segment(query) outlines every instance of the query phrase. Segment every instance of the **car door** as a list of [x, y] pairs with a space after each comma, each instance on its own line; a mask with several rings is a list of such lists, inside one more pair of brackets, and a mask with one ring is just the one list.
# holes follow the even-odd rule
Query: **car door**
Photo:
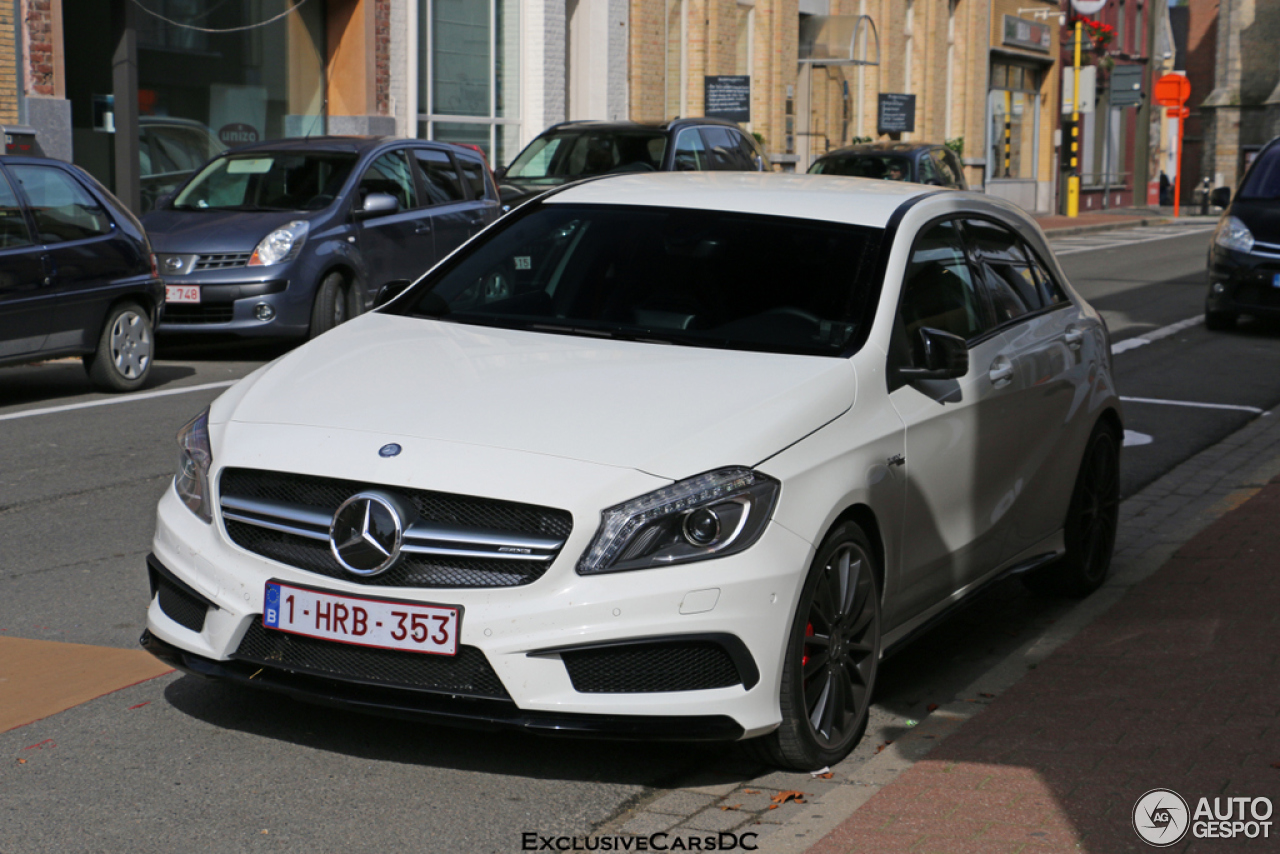
[[398, 203], [395, 211], [360, 218], [357, 241], [370, 278], [367, 284], [373, 294], [384, 284], [394, 280], [416, 277], [435, 256], [434, 239], [431, 217], [419, 203], [419, 195], [406, 151], [400, 147], [382, 153], [369, 163], [358, 182], [354, 202], [358, 210], [371, 193], [385, 193], [394, 197]]
[[1065, 427], [1088, 410], [1079, 394], [1090, 387], [1087, 374], [1096, 365], [1090, 356], [1098, 350], [1102, 331], [1065, 293], [1023, 239], [1003, 224], [987, 219], [967, 218], [963, 224], [974, 262], [989, 292], [997, 324], [1009, 342], [1015, 370], [1009, 393], [1015, 402], [1021, 438], [1014, 497], [1008, 512], [1011, 522], [1007, 552], [1012, 556], [1034, 548], [1061, 527], [1066, 513], [1066, 498], [1074, 481], [1078, 460], [1065, 453], [1060, 441]]
[[44, 347], [51, 319], [56, 309], [56, 296], [45, 273], [43, 251], [33, 238], [29, 221], [13, 185], [4, 168], [0, 166], [0, 359], [38, 353]]
[[45, 350], [93, 349], [108, 307], [132, 278], [149, 267], [149, 260], [139, 257], [138, 245], [121, 233], [100, 201], [65, 166], [27, 163], [11, 165], [10, 170], [26, 200], [39, 243], [43, 244], [47, 277], [58, 304], [50, 318]]
[[755, 168], [751, 160], [743, 156], [733, 132], [728, 127], [708, 126], [700, 129], [707, 152], [711, 170], [720, 171], [749, 171]]
[[919, 328], [927, 327], [955, 334], [968, 342], [969, 368], [964, 376], [950, 380], [892, 381], [890, 400], [904, 422], [906, 434], [905, 473], [908, 479], [902, 538], [901, 588], [887, 617], [889, 624], [906, 621], [945, 601], [950, 595], [972, 583], [1000, 563], [1008, 521], [1003, 510], [1015, 488], [1019, 434], [1011, 387], [1014, 368], [1005, 336], [995, 329], [990, 306], [966, 254], [962, 231], [956, 219], [946, 219], [924, 227], [915, 240], [904, 280], [895, 326], [893, 352], [890, 356], [890, 377], [896, 377], [896, 367], [919, 365], [915, 354]]
[[465, 209], [467, 214], [469, 236], [476, 234], [498, 217], [500, 204], [488, 169], [478, 156], [466, 151], [454, 152], [454, 159], [458, 166], [465, 186], [468, 191], [469, 202]]
[[437, 148], [421, 147], [412, 150], [418, 183], [423, 187], [427, 214], [430, 218], [435, 236], [435, 254], [425, 263], [419, 265], [414, 276], [420, 275], [468, 239], [484, 219], [484, 208], [470, 199], [457, 165], [450, 152]]

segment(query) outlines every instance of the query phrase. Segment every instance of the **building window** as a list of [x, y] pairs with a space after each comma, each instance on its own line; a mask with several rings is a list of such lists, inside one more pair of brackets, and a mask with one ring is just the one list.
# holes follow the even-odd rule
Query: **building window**
[[480, 146], [492, 163], [507, 163], [519, 151], [519, 0], [419, 0], [418, 120], [420, 137]]
[[1036, 179], [1036, 141], [1039, 129], [1039, 101], [1040, 73], [1035, 67], [1003, 62], [992, 62], [989, 99], [991, 121], [989, 139], [989, 174], [991, 179]]

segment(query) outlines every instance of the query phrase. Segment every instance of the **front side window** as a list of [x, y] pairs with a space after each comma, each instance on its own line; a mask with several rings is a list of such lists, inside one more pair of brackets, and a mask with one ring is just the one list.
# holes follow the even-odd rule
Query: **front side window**
[[11, 172], [27, 196], [40, 241], [46, 243], [70, 241], [100, 236], [111, 231], [111, 222], [105, 211], [88, 191], [68, 173], [57, 167], [32, 165], [16, 165], [11, 167]]
[[32, 243], [25, 216], [16, 194], [4, 174], [0, 171], [0, 249], [28, 246]]
[[871, 260], [881, 235], [880, 230], [812, 221], [709, 211], [551, 204], [505, 220], [506, 226], [426, 283], [417, 298], [405, 300], [402, 312], [457, 322], [597, 337], [610, 337], [709, 347], [838, 356], [848, 350], [869, 321], [879, 291]]
[[753, 165], [749, 159], [742, 157], [734, 133], [727, 128], [717, 127], [706, 127], [701, 130], [707, 147], [712, 169], [722, 171], [744, 171], [752, 169]]
[[1038, 311], [1048, 305], [1022, 242], [1008, 229], [987, 220], [966, 220], [965, 229], [973, 247], [975, 261], [982, 275], [991, 298], [997, 324], [1004, 323], [1026, 314]]
[[953, 334], [967, 340], [979, 337], [989, 326], [985, 310], [966, 259], [965, 246], [955, 222], [942, 222], [930, 227], [917, 238], [904, 281], [899, 314], [909, 342], [914, 346], [919, 328], [930, 328]]
[[703, 140], [697, 129], [689, 128], [680, 132], [676, 140], [675, 161], [675, 170], [680, 171], [702, 171], [708, 168], [707, 154]]
[[175, 198], [172, 207], [179, 210], [284, 210], [297, 211], [322, 209], [332, 203], [341, 190], [357, 161], [357, 154], [344, 152], [257, 152], [222, 156], [209, 163]]
[[410, 210], [418, 207], [416, 187], [405, 154], [401, 149], [385, 153], [377, 158], [368, 168], [360, 180], [358, 192], [360, 203], [370, 194], [375, 192], [389, 194], [396, 199], [400, 210]]

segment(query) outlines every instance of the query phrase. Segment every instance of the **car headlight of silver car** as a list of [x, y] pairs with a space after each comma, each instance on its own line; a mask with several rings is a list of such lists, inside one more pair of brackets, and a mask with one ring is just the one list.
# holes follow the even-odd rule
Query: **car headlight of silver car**
[[302, 220], [296, 220], [274, 230], [259, 243], [248, 262], [249, 266], [271, 265], [290, 260], [299, 254], [309, 231], [309, 222]]
[[736, 467], [709, 472], [675, 483], [603, 511], [601, 527], [577, 567], [579, 575], [635, 570], [720, 557], [743, 551], [758, 540], [772, 514], [780, 488], [778, 481], [751, 469]]
[[1219, 246], [1231, 250], [1247, 253], [1254, 249], [1254, 238], [1249, 229], [1241, 220], [1233, 216], [1228, 216], [1221, 221], [1214, 236], [1214, 242]]
[[174, 488], [181, 501], [194, 513], [205, 522], [212, 522], [212, 511], [208, 475], [212, 460], [208, 430], [208, 407], [177, 431], [177, 439], [180, 449], [177, 472], [174, 479]]

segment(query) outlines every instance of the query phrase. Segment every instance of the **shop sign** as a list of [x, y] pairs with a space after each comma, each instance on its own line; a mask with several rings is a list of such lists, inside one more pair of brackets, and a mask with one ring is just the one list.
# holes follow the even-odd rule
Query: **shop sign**
[[1003, 44], [1047, 53], [1050, 51], [1052, 39], [1051, 34], [1051, 28], [1048, 24], [1026, 20], [1012, 15], [1003, 15]]
[[877, 125], [879, 133], [891, 133], [914, 132], [916, 95], [912, 94], [896, 93], [880, 93], [878, 99], [878, 121]]
[[704, 114], [709, 117], [744, 123], [751, 121], [750, 114], [750, 75], [715, 75], [704, 77]]
[[220, 141], [230, 146], [240, 145], [259, 142], [260, 138], [258, 131], [252, 126], [244, 123], [231, 123], [223, 126], [218, 130], [217, 135]]

